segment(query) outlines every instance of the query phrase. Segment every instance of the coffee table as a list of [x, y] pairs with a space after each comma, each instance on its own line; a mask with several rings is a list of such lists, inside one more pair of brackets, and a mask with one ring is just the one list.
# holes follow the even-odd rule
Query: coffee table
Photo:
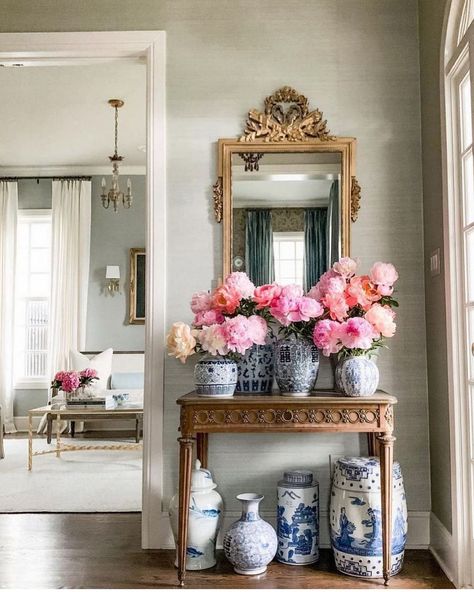
[[[128, 450], [141, 449], [142, 445], [139, 441], [140, 430], [143, 424], [143, 408], [129, 403], [112, 409], [98, 409], [94, 408], [88, 409], [69, 409], [65, 406], [55, 405], [48, 405], [28, 410], [28, 470], [32, 470], [33, 457], [48, 454], [55, 454], [59, 459], [62, 452], [67, 452], [87, 450]], [[61, 438], [60, 420], [78, 421], [94, 419], [99, 420], [135, 419], [136, 425], [136, 435], [134, 443], [127, 442], [115, 444], [87, 444], [81, 445], [64, 443]], [[42, 417], [46, 414], [48, 422], [56, 419], [56, 446], [51, 449], [33, 451], [33, 417], [38, 416]]]

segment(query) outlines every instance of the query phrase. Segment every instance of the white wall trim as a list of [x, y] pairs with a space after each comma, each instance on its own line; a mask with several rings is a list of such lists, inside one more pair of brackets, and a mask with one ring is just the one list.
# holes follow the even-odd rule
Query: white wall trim
[[[414, 512], [408, 512], [408, 534], [407, 549], [429, 549], [430, 520], [430, 512]], [[174, 544], [170, 526], [168, 514], [163, 511], [160, 521], [160, 548], [169, 549], [174, 548]], [[330, 548], [329, 525], [328, 514], [327, 510], [320, 510], [320, 548]], [[237, 520], [241, 515], [239, 511], [224, 512], [223, 524], [219, 534], [217, 543], [218, 547], [222, 547], [222, 541], [223, 535], [233, 522]], [[275, 527], [276, 525], [276, 516], [275, 512], [267, 511], [262, 511], [261, 516]]]
[[144, 59], [147, 67], [147, 253], [147, 264], [145, 352], [144, 425], [142, 547], [151, 548], [160, 523], [162, 487], [163, 415], [164, 379], [164, 346], [166, 279], [166, 65], [165, 44], [166, 35], [164, 31], [121, 31], [117, 32], [13, 33], [0, 33], [0, 63], [21, 62], [32, 67], [54, 59], [59, 64], [68, 65], [79, 59], [82, 63], [99, 59]]
[[456, 562], [454, 550], [454, 543], [452, 535], [441, 522], [434, 513], [431, 513], [430, 518], [430, 544], [429, 548], [448, 578], [453, 582], [456, 568]]

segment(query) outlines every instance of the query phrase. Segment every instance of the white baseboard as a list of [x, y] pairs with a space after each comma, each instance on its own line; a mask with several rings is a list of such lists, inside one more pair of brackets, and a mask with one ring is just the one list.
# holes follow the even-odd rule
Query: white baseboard
[[454, 543], [452, 535], [441, 522], [434, 513], [431, 512], [430, 517], [430, 543], [429, 548], [450, 581], [454, 582], [455, 566], [455, 558]]
[[[408, 532], [407, 549], [428, 549], [430, 542], [430, 512], [417, 512], [413, 511], [408, 513]], [[150, 548], [159, 549], [170, 549], [174, 548], [174, 544], [169, 522], [168, 514], [163, 511], [160, 521], [160, 528], [154, 533], [149, 542]], [[325, 510], [320, 512], [320, 548], [330, 548], [328, 512]], [[240, 517], [240, 512], [226, 512], [224, 516], [224, 522], [219, 535], [217, 545], [221, 549], [223, 535], [232, 523]], [[275, 514], [271, 512], [263, 512], [262, 517], [274, 526], [276, 522]]]
[[[88, 420], [86, 423], [86, 428], [90, 430], [105, 431], [133, 431], [135, 428], [135, 420]], [[15, 425], [18, 432], [28, 432], [28, 416], [18, 416], [14, 418]], [[33, 417], [33, 430], [36, 432], [41, 419], [40, 417]]]

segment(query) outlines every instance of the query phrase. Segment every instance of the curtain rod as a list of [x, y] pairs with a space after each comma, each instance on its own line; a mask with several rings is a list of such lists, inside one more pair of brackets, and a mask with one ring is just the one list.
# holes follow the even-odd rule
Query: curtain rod
[[43, 176], [40, 175], [36, 176], [18, 176], [4, 177], [0, 177], [0, 181], [8, 181], [31, 180], [36, 180], [39, 182], [40, 179], [59, 180], [87, 180], [89, 181], [93, 178], [90, 176]]

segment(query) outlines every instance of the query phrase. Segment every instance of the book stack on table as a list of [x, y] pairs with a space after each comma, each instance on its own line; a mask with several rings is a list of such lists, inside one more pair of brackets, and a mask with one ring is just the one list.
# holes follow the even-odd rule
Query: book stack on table
[[82, 409], [80, 410], [89, 409], [114, 409], [116, 406], [116, 402], [112, 395], [108, 395], [104, 397], [97, 397], [92, 398], [90, 397], [76, 398], [66, 401], [66, 409]]

